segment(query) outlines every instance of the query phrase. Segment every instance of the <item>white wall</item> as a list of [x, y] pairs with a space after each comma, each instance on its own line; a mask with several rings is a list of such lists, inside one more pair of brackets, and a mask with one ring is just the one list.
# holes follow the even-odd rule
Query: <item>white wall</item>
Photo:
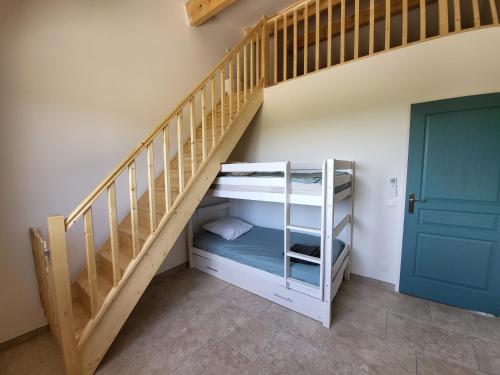
[[[411, 104], [445, 98], [500, 91], [500, 49], [493, 47], [500, 45], [500, 27], [459, 34], [423, 43], [365, 59], [284, 83], [265, 90], [263, 107], [255, 120], [239, 143], [230, 159], [238, 161], [318, 160], [331, 157], [356, 160], [357, 164], [353, 272], [359, 274], [397, 284], [399, 280], [405, 196], [406, 171]], [[275, 204], [240, 202], [236, 206], [236, 214], [256, 224], [274, 227], [282, 225], [282, 206]], [[388, 206], [390, 177], [398, 177], [398, 195], [393, 207]], [[317, 213], [309, 208], [296, 212], [295, 221], [312, 222], [317, 219]]]
[[[111, 170], [201, 79], [224, 54], [226, 47], [231, 47], [243, 37], [243, 27], [256, 23], [262, 14], [269, 14], [289, 4], [292, 0], [238, 2], [198, 29], [188, 26], [184, 9], [184, 0], [34, 1], [3, 0], [0, 5], [0, 229], [0, 343], [46, 323], [39, 302], [27, 227], [45, 227], [47, 216], [53, 214], [67, 215]], [[163, 269], [186, 261], [184, 237], [182, 236]], [[95, 229], [105, 233], [105, 221]], [[79, 263], [71, 263], [73, 274]]]

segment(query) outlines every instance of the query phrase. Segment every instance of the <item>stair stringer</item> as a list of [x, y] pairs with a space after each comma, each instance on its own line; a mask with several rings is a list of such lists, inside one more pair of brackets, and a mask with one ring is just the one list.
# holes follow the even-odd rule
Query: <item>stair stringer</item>
[[227, 159], [262, 104], [263, 100], [263, 89], [260, 85], [255, 88], [247, 103], [242, 105], [241, 110], [234, 119], [233, 123], [223, 136], [218, 145], [209, 155], [206, 161], [201, 164], [195, 178], [191, 179], [181, 196], [175, 203], [168, 215], [160, 222], [155, 236], [148, 240], [136, 263], [128, 268], [119, 287], [108, 296], [96, 318], [89, 322], [78, 345], [80, 374], [93, 374], [102, 359], [146, 288], [171, 250], [180, 233], [184, 229], [190, 218], [220, 170], [220, 165]]

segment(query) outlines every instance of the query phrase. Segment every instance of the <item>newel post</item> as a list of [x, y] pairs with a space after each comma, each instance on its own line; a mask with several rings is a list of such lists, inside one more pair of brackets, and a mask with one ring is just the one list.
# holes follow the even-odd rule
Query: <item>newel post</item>
[[261, 56], [262, 68], [262, 77], [264, 81], [264, 87], [268, 86], [269, 78], [269, 36], [268, 17], [264, 16], [262, 20], [263, 27], [262, 34], [261, 44], [262, 48]]
[[50, 216], [48, 220], [49, 246], [51, 254], [53, 279], [54, 283], [55, 311], [60, 333], [60, 346], [62, 351], [67, 374], [72, 375], [80, 374], [79, 358], [75, 333], [70, 284], [70, 280], [68, 264], [65, 221], [63, 216]]

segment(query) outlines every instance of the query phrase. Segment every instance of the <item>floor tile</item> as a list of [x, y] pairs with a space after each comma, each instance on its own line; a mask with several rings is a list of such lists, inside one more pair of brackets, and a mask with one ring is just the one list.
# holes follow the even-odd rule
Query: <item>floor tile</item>
[[332, 319], [333, 329], [335, 329], [335, 325], [339, 323], [346, 323], [380, 338], [385, 338], [386, 334], [387, 315], [387, 311], [378, 307], [369, 305], [350, 298], [345, 298], [345, 295], [338, 295], [335, 299], [332, 306]]
[[27, 374], [50, 375], [64, 374], [64, 367], [61, 355], [57, 345], [56, 340], [47, 333], [43, 334], [27, 342], [0, 352], [0, 373], [4, 375], [22, 375]]
[[223, 339], [226, 343], [247, 357], [251, 360], [256, 360], [263, 355], [265, 349], [277, 336], [280, 330], [278, 326], [273, 322], [261, 319], [258, 315], [257, 317], [236, 328], [228, 335]]
[[387, 290], [374, 286], [369, 283], [365, 283], [358, 281], [344, 281], [341, 286], [340, 290], [340, 294], [352, 299], [389, 311], [405, 316], [411, 317], [419, 321], [427, 322], [431, 320], [431, 316], [429, 302], [425, 300]]
[[240, 308], [254, 313], [259, 313], [267, 309], [272, 303], [269, 301], [254, 294], [232, 285], [230, 285], [222, 290], [217, 294], [221, 297], [226, 301], [236, 305]]
[[445, 305], [436, 303], [430, 303], [430, 307], [432, 319], [431, 322], [438, 327], [484, 339], [499, 342], [500, 344], [500, 318], [495, 318], [486, 316]]
[[485, 373], [476, 370], [465, 368], [455, 364], [440, 360], [430, 357], [418, 355], [417, 358], [417, 375], [485, 375]]
[[405, 374], [412, 375], [416, 374], [416, 360], [415, 351], [379, 338], [357, 328], [346, 324], [339, 323], [332, 328], [332, 331], [327, 340], [323, 342], [322, 347], [328, 354], [335, 353], [337, 357], [347, 358], [354, 364], [355, 368], [370, 374], [391, 375], [401, 375]]
[[499, 343], [477, 339], [473, 341], [474, 348], [479, 365], [480, 370], [488, 373], [497, 375], [500, 374], [500, 347]]
[[388, 313], [387, 340], [414, 350], [417, 352], [426, 354], [433, 357], [455, 363], [467, 368], [478, 369], [478, 365], [474, 351], [470, 339], [463, 335], [442, 329], [395, 314]]
[[[256, 374], [262, 374], [264, 371], [260, 365], [251, 361], [247, 358], [223, 342], [212, 337], [208, 342], [181, 365], [177, 369], [174, 374], [185, 375], [196, 375], [200, 374], [209, 375], [233, 374], [237, 375]], [[160, 368], [154, 374], [165, 374], [168, 369]]]
[[203, 323], [204, 329], [208, 330], [212, 336], [223, 338], [227, 336], [237, 328], [243, 326], [251, 320], [256, 318], [259, 315], [240, 308], [233, 304], [224, 301], [213, 311], [206, 318]]
[[280, 329], [288, 333], [289, 335], [314, 345], [320, 340], [328, 335], [329, 330], [323, 326], [320, 322], [307, 317], [294, 311], [281, 306], [277, 304], [271, 304], [268, 309], [261, 313], [262, 320], [271, 321], [275, 323]]
[[290, 358], [286, 363], [284, 367], [284, 374], [290, 374], [294, 373], [301, 374], [322, 375], [326, 374], [339, 375], [348, 375], [352, 374], [353, 368], [353, 364], [349, 360], [349, 358], [337, 356], [333, 353], [327, 353], [307, 343], [301, 343], [294, 352]]
[[105, 357], [97, 369], [96, 374], [101, 375], [123, 374], [123, 375], [146, 374], [151, 374], [162, 359], [162, 353], [153, 349], [152, 342], [142, 337], [131, 339], [126, 341], [122, 340], [118, 340], [117, 345], [113, 345], [107, 353]]

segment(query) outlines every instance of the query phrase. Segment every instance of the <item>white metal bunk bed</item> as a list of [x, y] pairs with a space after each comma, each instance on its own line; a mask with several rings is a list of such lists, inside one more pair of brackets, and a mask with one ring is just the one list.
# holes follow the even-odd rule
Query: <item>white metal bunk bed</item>
[[[280, 239], [284, 247], [279, 254], [282, 258], [281, 274], [248, 264], [211, 251], [196, 238], [200, 235], [200, 226], [209, 218], [226, 213], [233, 214], [233, 201], [200, 208], [194, 214], [189, 226], [188, 236], [189, 261], [191, 266], [323, 323], [326, 328], [331, 326], [331, 303], [337, 292], [344, 277], [349, 280], [352, 242], [353, 200], [355, 163], [351, 161], [329, 159], [321, 162], [298, 162], [246, 163], [224, 164], [221, 168], [221, 174], [214, 182], [207, 195], [218, 197], [284, 203], [284, 227]], [[321, 207], [321, 228], [304, 227], [290, 224], [290, 205], [305, 205]], [[312, 236], [317, 239], [320, 250], [319, 258], [292, 252], [290, 248], [291, 237], [297, 233]], [[345, 216], [341, 218], [334, 217], [336, 204], [343, 199], [349, 199]], [[312, 270], [320, 274], [313, 282], [311, 277], [295, 277], [294, 271], [297, 275], [312, 275]], [[300, 269], [295, 262], [307, 261], [308, 269], [305, 265]], [[344, 243], [336, 240], [345, 230]], [[260, 228], [265, 237], [270, 229]], [[306, 268], [309, 273], [299, 273]], [[223, 246], [231, 246], [230, 241]]]

